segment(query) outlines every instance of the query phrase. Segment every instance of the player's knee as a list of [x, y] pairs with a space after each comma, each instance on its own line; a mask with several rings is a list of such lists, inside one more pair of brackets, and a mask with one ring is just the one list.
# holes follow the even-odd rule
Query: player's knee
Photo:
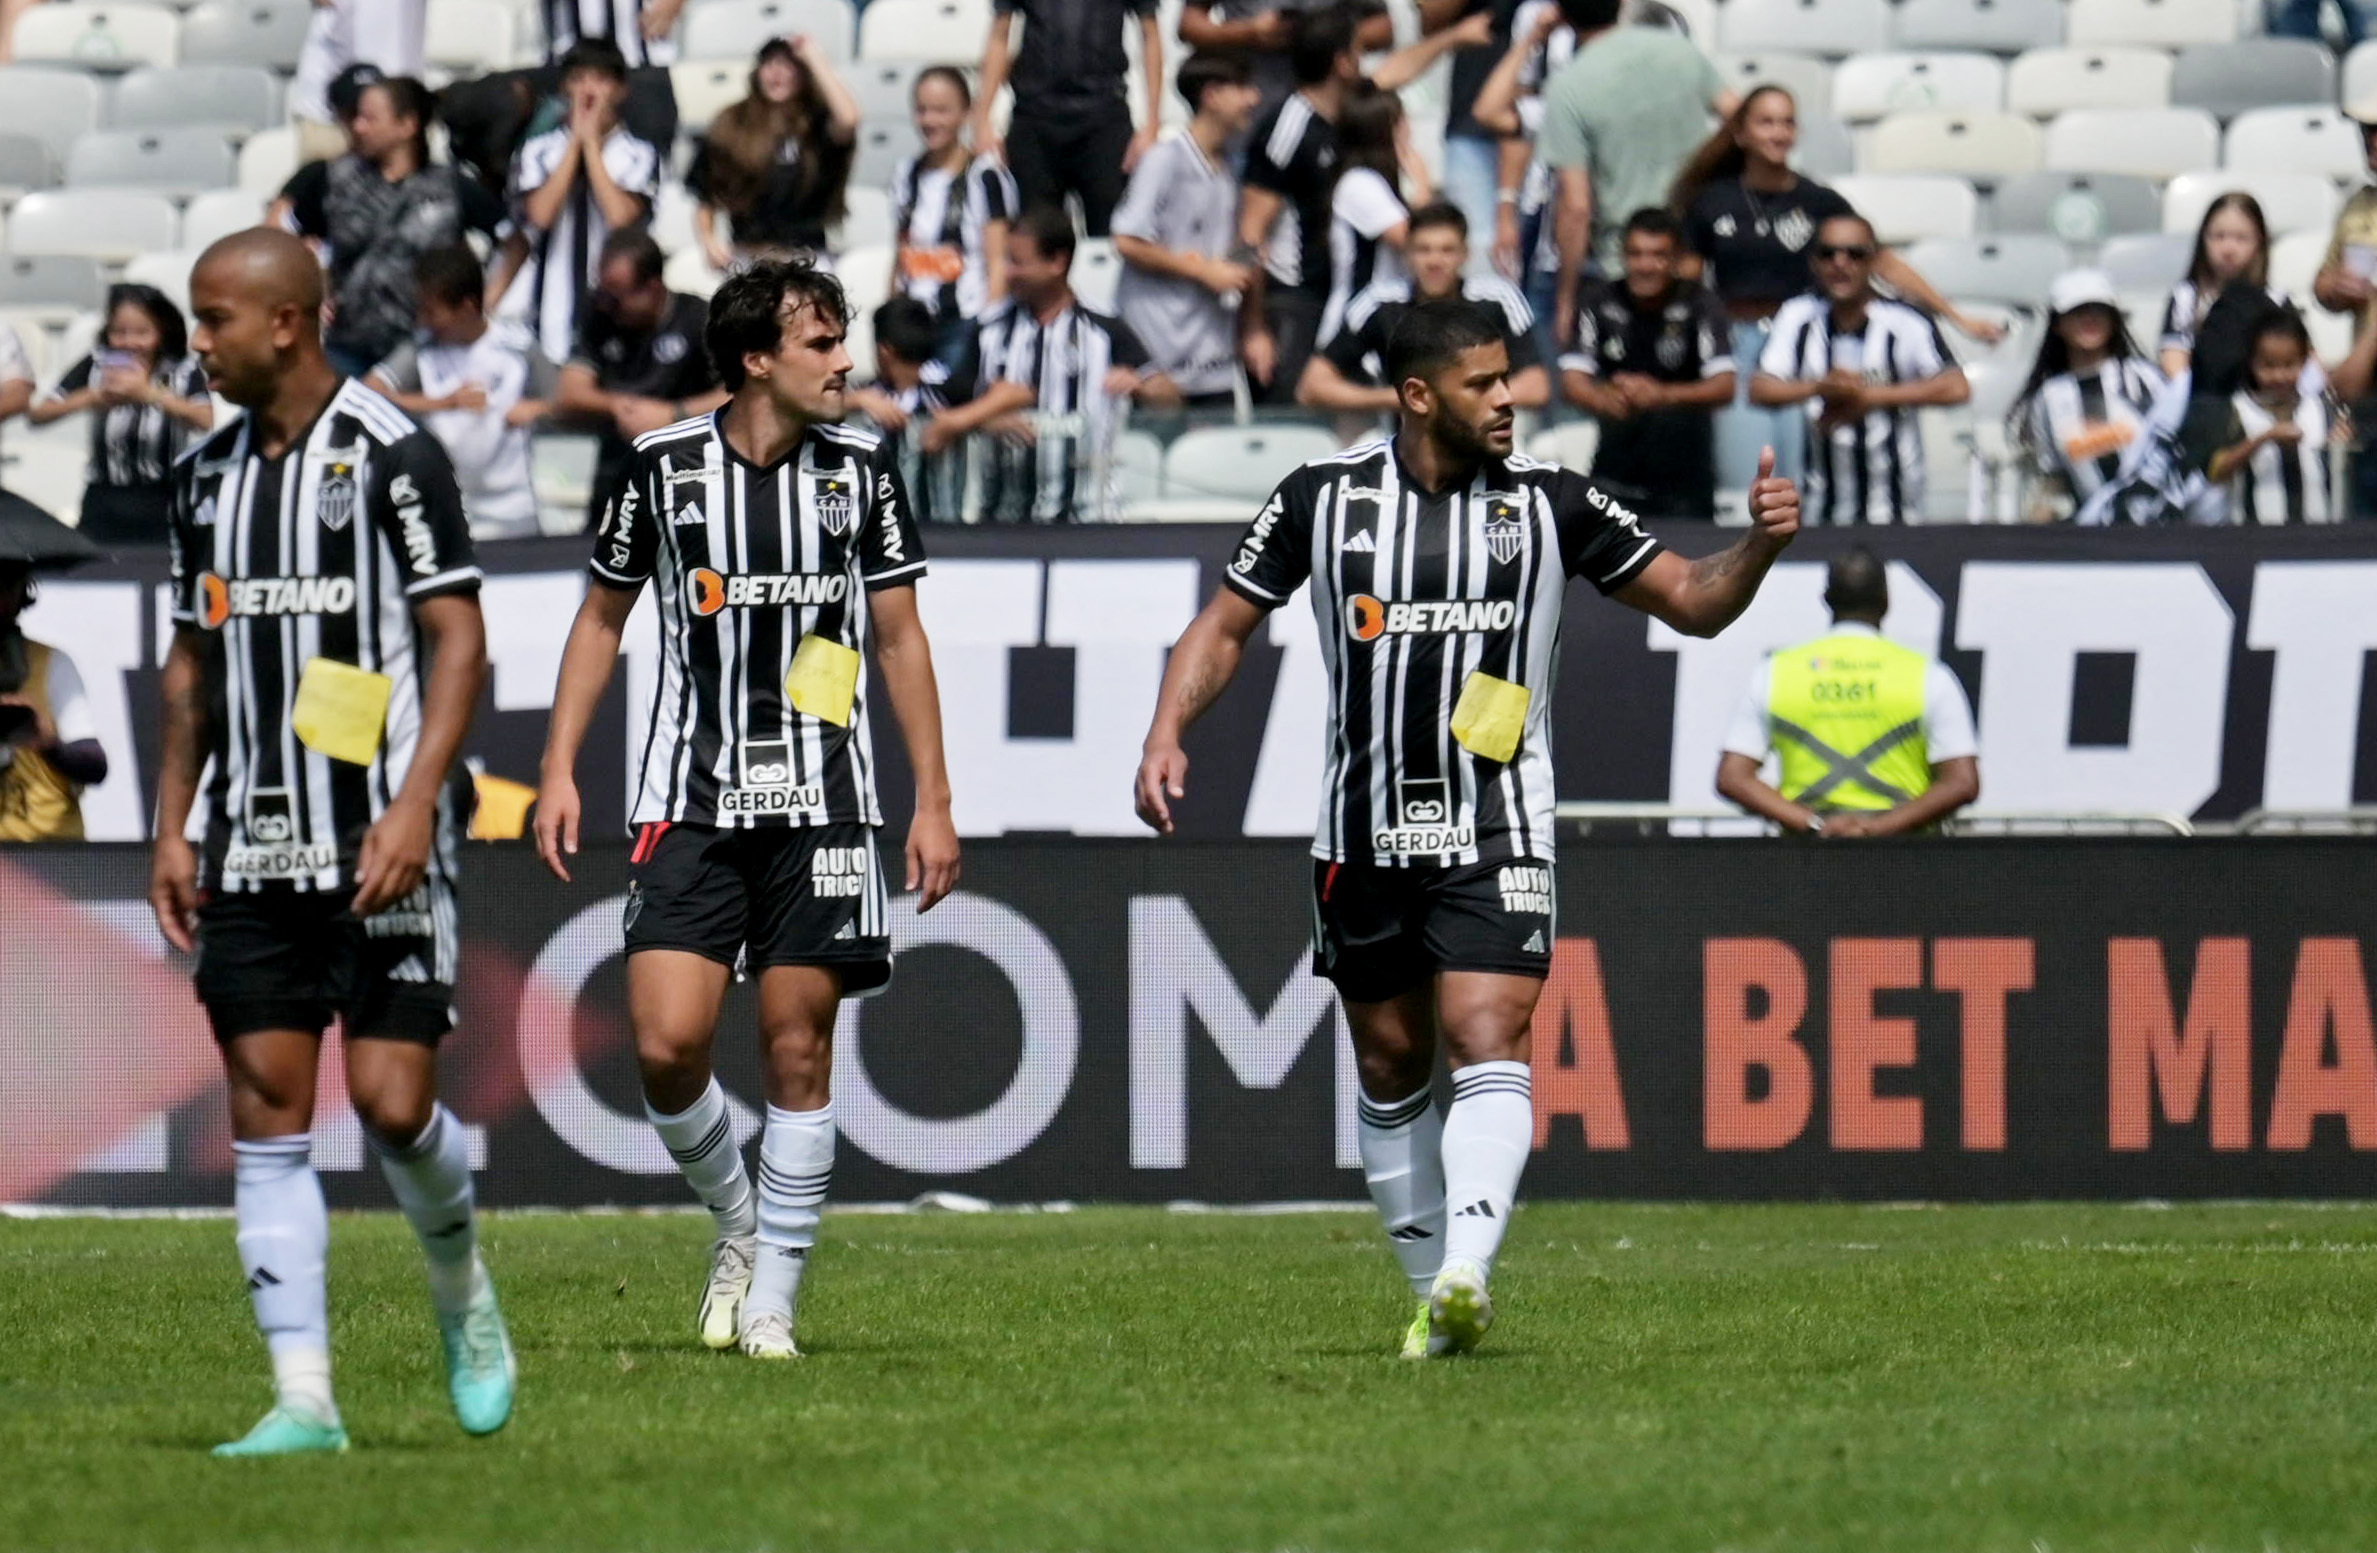
[[1357, 1067], [1363, 1092], [1375, 1101], [1385, 1102], [1406, 1099], [1428, 1083], [1431, 1053], [1422, 1049], [1417, 1041], [1405, 1039], [1397, 1041], [1367, 1043], [1357, 1055]]
[[640, 1026], [635, 1033], [638, 1063], [648, 1087], [655, 1082], [706, 1081], [709, 1064], [709, 1032], [695, 1030]]
[[402, 1149], [414, 1143], [427, 1128], [435, 1107], [434, 1096], [427, 1093], [397, 1092], [358, 1093], [353, 1097], [357, 1113], [364, 1126], [385, 1146]]

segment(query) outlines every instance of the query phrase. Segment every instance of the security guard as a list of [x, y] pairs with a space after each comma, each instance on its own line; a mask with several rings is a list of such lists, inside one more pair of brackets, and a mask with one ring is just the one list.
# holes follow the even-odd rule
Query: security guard
[[[1824, 596], [1835, 626], [1825, 637], [1771, 654], [1752, 679], [1729, 727], [1715, 785], [1723, 797], [1789, 831], [1840, 837], [1902, 834], [1932, 826], [1977, 798], [1980, 786], [1973, 713], [1960, 683], [1944, 665], [1880, 635], [1889, 600], [1885, 567], [1870, 551], [1857, 547], [1830, 564]], [[1762, 779], [1761, 770], [1771, 752], [1780, 758], [1779, 790]]]

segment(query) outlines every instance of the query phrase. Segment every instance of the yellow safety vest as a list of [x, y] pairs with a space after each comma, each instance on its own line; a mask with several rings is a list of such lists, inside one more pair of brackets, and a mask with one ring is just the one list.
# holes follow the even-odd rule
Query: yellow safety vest
[[1923, 723], [1929, 658], [1880, 637], [1840, 632], [1773, 654], [1767, 708], [1770, 737], [1782, 763], [1779, 789], [1785, 797], [1820, 811], [1884, 811], [1920, 795], [1933, 783]]
[[[0, 773], [0, 842], [28, 842], [83, 839], [85, 834], [79, 803], [80, 787], [67, 780], [52, 764], [21, 744]], [[19, 693], [54, 720], [55, 712], [47, 697], [47, 669], [52, 648], [28, 639], [28, 673]]]

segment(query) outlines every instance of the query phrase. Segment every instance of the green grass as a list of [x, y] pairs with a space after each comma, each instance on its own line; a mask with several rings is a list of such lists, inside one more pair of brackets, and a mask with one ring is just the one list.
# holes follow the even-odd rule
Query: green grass
[[707, 1224], [691, 1217], [494, 1217], [485, 1237], [521, 1353], [522, 1404], [506, 1433], [474, 1442], [450, 1423], [413, 1246], [393, 1217], [344, 1215], [334, 1224], [333, 1295], [339, 1390], [356, 1449], [343, 1459], [216, 1463], [204, 1449], [246, 1428], [269, 1397], [225, 1222], [0, 1222], [0, 1549], [1311, 1549], [2166, 1550], [2369, 1549], [2377, 1533], [2377, 1206], [1872, 1208], [1535, 1205], [1518, 1216], [1497, 1285], [1502, 1320], [1476, 1359], [1407, 1366], [1391, 1357], [1408, 1309], [1368, 1216], [1186, 1217], [1128, 1209], [1049, 1216], [831, 1218], [803, 1310], [804, 1363], [771, 1367], [700, 1351], [690, 1330]]

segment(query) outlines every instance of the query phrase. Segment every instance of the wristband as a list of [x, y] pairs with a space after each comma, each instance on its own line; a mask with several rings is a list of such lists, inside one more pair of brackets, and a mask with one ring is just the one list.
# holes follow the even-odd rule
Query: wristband
[[1515, 206], [1520, 203], [1521, 197], [1520, 191], [1513, 189], [1497, 189], [1496, 196], [1498, 205], [1506, 205]]

